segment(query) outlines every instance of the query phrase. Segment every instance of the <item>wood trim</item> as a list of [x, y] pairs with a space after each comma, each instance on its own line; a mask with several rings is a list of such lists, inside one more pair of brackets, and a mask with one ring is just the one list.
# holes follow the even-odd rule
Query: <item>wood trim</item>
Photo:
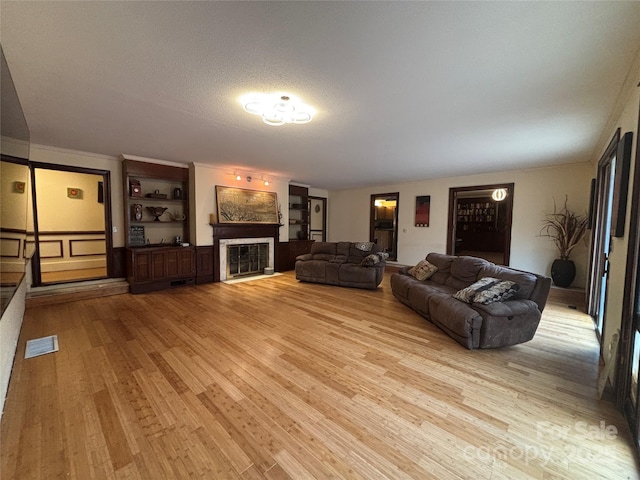
[[0, 237], [0, 240], [5, 241], [3, 242], [9, 241], [13, 241], [17, 242], [17, 246], [16, 253], [15, 255], [7, 255], [1, 254], [0, 257], [3, 258], [20, 258], [21, 241], [22, 240], [18, 238], [4, 237]]
[[39, 231], [39, 235], [44, 236], [60, 236], [81, 235], [104, 235], [107, 233], [104, 231], [84, 231]]
[[624, 236], [626, 216], [629, 181], [629, 176], [631, 156], [633, 133], [628, 131], [620, 140], [617, 145], [615, 178], [614, 183], [611, 225], [612, 236], [616, 237], [620, 237]]
[[17, 157], [9, 155], [4, 154], [0, 154], [0, 161], [7, 161], [5, 162], [28, 166], [30, 162], [28, 161], [30, 160], [21, 157]]
[[57, 256], [40, 256], [41, 259], [58, 258], [64, 258], [64, 254], [63, 241], [61, 240], [39, 240], [38, 244], [49, 243], [58, 243], [59, 245], [60, 254]]
[[[134, 160], [125, 159], [123, 161], [123, 172], [130, 176], [137, 176], [145, 178], [160, 178], [168, 180], [174, 180], [177, 182], [188, 182], [189, 178], [189, 169], [187, 166], [183, 167], [173, 166]], [[188, 192], [183, 192], [183, 195], [188, 195]], [[128, 190], [123, 193], [128, 195]]]
[[27, 231], [23, 229], [2, 228], [0, 228], [0, 229], [0, 233], [11, 233], [18, 234], [27, 235]]
[[95, 256], [106, 256], [106, 251], [102, 253], [88, 254], [73, 254], [73, 243], [90, 242], [105, 242], [105, 238], [99, 238], [97, 239], [69, 239], [69, 256], [72, 257]]

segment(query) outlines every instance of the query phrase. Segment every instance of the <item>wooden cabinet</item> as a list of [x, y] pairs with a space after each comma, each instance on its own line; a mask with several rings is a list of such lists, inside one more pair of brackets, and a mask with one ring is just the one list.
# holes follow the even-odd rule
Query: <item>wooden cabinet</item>
[[132, 293], [139, 293], [185, 285], [194, 284], [196, 271], [194, 247], [161, 247], [140, 247], [127, 249], [128, 254], [127, 263], [127, 278]]
[[277, 259], [276, 257], [277, 265], [276, 269], [280, 271], [294, 270], [295, 266], [295, 260], [297, 256], [310, 253], [311, 247], [314, 241], [312, 240], [295, 240], [297, 241], [283, 242], [278, 243]]
[[195, 283], [196, 268], [195, 250], [189, 243], [189, 173], [187, 168], [175, 167], [133, 160], [125, 158], [123, 162], [123, 177], [125, 236], [127, 255], [127, 278], [131, 286], [131, 293], [138, 293]]

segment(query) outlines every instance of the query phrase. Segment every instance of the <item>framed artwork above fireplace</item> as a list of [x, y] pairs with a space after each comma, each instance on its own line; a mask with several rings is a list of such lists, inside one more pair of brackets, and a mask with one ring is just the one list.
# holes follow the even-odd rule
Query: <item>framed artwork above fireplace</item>
[[275, 224], [279, 224], [277, 196], [276, 192], [271, 192], [242, 189], [234, 187], [216, 186], [217, 219], [219, 223], [242, 223]]

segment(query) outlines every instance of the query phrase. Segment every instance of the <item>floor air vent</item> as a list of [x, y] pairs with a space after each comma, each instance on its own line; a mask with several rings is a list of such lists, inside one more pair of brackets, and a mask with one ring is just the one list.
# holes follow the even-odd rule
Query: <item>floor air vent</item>
[[58, 339], [57, 335], [48, 336], [36, 339], [28, 340], [26, 346], [25, 355], [25, 359], [34, 357], [58, 351]]

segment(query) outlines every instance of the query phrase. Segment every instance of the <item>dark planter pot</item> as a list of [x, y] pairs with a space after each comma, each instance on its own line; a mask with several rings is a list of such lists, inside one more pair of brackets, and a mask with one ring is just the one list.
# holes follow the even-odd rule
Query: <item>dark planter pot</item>
[[575, 263], [571, 260], [556, 259], [552, 264], [551, 271], [551, 275], [554, 285], [565, 288], [571, 286], [576, 274]]

